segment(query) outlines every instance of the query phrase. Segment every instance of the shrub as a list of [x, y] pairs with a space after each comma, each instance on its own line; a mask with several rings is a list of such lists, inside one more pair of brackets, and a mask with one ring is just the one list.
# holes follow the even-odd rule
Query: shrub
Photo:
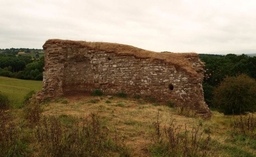
[[125, 98], [127, 97], [127, 94], [126, 94], [122, 91], [116, 95], [118, 95], [118, 97]]
[[0, 71], [0, 76], [11, 77], [13, 77], [13, 73], [9, 71], [3, 70]]
[[226, 77], [222, 83], [216, 88], [214, 90], [213, 107], [214, 107], [219, 111], [225, 114], [243, 114], [246, 112], [251, 112], [255, 111], [256, 107], [256, 81], [248, 76], [244, 74], [242, 74], [236, 77]]
[[99, 89], [95, 89], [92, 93], [93, 96], [102, 96], [103, 94], [103, 92]]
[[10, 101], [9, 101], [8, 97], [1, 93], [0, 94], [0, 110], [7, 109], [8, 109], [10, 105]]
[[174, 107], [174, 103], [172, 102], [168, 102], [167, 105], [168, 107], [173, 108]]

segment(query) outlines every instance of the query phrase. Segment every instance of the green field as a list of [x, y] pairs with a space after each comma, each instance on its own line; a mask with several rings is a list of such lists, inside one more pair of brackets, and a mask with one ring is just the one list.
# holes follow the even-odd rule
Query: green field
[[11, 102], [11, 106], [15, 108], [18, 108], [22, 106], [22, 103], [24, 99], [24, 96], [31, 91], [35, 91], [36, 92], [42, 89], [42, 81], [24, 80], [17, 79], [5, 77], [1, 77], [0, 75], [0, 92], [8, 97]]

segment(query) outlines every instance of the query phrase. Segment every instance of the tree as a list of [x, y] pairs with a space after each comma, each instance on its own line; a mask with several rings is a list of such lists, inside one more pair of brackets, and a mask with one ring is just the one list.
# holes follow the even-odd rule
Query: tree
[[41, 57], [40, 60], [37, 60], [26, 65], [25, 69], [17, 74], [17, 77], [21, 79], [25, 79], [38, 80], [42, 80], [43, 78], [43, 74], [42, 76], [43, 71], [44, 61], [44, 57]]
[[221, 55], [200, 54], [200, 58], [204, 63], [205, 61], [205, 70], [206, 70], [203, 84], [205, 100], [210, 107], [212, 107], [213, 97], [213, 89], [214, 87], [218, 87], [220, 83], [224, 80], [225, 77], [229, 76], [233, 76], [234, 77], [240, 74], [245, 74], [252, 78], [256, 79], [256, 57], [250, 57], [246, 55], [242, 54], [242, 55], [229, 54], [225, 55], [227, 56]]
[[246, 112], [254, 112], [256, 108], [256, 81], [245, 74], [242, 74], [236, 77], [227, 77], [222, 81], [218, 87], [214, 89], [213, 106], [219, 111], [224, 113], [225, 114], [243, 114]]

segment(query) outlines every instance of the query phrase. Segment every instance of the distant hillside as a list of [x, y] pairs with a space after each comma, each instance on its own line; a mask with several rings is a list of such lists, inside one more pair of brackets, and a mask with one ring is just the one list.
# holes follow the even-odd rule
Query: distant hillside
[[43, 49], [38, 49], [22, 48], [9, 48], [5, 49], [0, 49], [0, 54], [7, 54], [16, 55], [20, 53], [21, 54], [32, 54], [43, 53]]
[[[218, 56], [222, 57], [221, 56], [223, 57], [227, 55], [228, 54], [214, 54], [216, 53], [206, 54], [201, 53], [198, 55], [203, 56], [210, 56], [208, 57], [212, 56], [216, 56], [214, 57]], [[256, 56], [256, 53], [243, 53], [246, 55], [250, 57], [252, 57]], [[243, 54], [228, 53], [230, 54], [234, 54], [238, 56]]]
[[245, 50], [240, 50], [226, 51], [221, 51], [209, 52], [209, 54], [217, 54], [222, 55], [233, 54], [240, 55], [244, 54], [249, 55], [253, 54], [256, 55], [256, 49], [243, 49]]
[[256, 53], [252, 53], [250, 54], [245, 54], [247, 55], [251, 57], [252, 57], [256, 56]]

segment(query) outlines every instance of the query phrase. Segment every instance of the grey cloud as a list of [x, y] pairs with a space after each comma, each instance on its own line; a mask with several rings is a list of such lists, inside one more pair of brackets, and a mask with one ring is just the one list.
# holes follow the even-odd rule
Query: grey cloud
[[256, 17], [254, 16], [256, 12], [256, 3], [252, 0], [229, 0], [225, 1], [219, 0], [196, 0], [192, 1], [186, 0], [165, 0], [161, 1], [151, 0], [144, 1], [126, 0], [119, 1], [115, 0], [73, 0], [40, 0], [36, 1], [30, 0], [9, 0], [1, 3], [2, 8], [0, 11], [0, 42], [0, 47], [33, 47], [38, 48], [49, 38], [58, 38], [78, 40], [97, 41], [115, 42], [133, 45], [141, 48], [158, 51], [168, 50], [169, 51], [187, 51], [206, 52], [249, 49], [256, 49], [254, 44], [256, 38], [252, 35], [256, 33]]

